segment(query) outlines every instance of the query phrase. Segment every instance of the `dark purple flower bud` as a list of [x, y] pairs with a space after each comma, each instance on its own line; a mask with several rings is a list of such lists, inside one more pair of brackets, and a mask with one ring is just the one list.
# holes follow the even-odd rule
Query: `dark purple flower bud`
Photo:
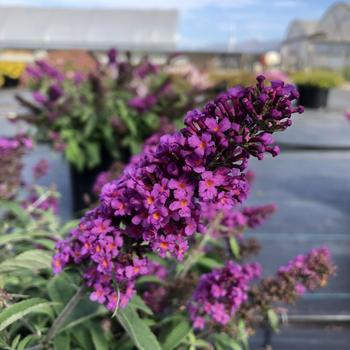
[[108, 50], [107, 54], [109, 62], [110, 65], [115, 64], [117, 63], [118, 51], [114, 48], [110, 48], [112, 49]]
[[61, 87], [57, 84], [53, 84], [49, 87], [48, 92], [48, 96], [50, 101], [53, 102], [57, 101], [59, 98], [63, 96], [63, 91]]

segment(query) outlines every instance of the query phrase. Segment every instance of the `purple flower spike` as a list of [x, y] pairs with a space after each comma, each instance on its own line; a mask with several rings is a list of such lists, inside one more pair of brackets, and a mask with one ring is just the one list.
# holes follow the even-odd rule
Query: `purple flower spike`
[[[126, 306], [135, 291], [135, 279], [146, 272], [149, 263], [147, 253], [155, 252], [161, 257], [173, 258], [180, 261], [184, 258], [195, 232], [203, 233], [208, 223], [208, 208], [213, 216], [220, 211], [232, 209], [245, 199], [249, 186], [246, 170], [250, 157], [263, 158], [266, 153], [275, 155], [279, 152], [270, 134], [289, 128], [292, 114], [301, 111], [291, 103], [295, 98], [294, 89], [281, 83], [265, 86], [262, 78], [258, 78], [257, 86], [232, 90], [206, 105], [202, 111], [196, 110], [187, 113], [184, 128], [178, 132], [153, 137], [146, 144], [142, 153], [134, 157], [119, 178], [104, 185], [101, 192], [99, 205], [84, 216], [69, 238], [58, 245], [53, 265], [56, 273], [69, 264], [79, 265], [83, 270], [87, 285], [97, 292], [101, 286], [106, 296], [104, 303], [109, 309], [113, 304], [115, 283], [119, 285], [121, 307]], [[246, 277], [253, 268], [232, 266], [228, 264], [224, 273], [240, 276], [235, 290], [232, 284], [232, 298], [229, 305], [214, 297], [221, 295], [225, 285], [218, 284], [211, 297], [216, 299], [196, 316], [208, 315], [221, 324], [228, 322], [236, 308], [245, 298]], [[148, 96], [143, 100], [133, 101], [134, 107], [143, 110], [150, 108], [148, 98], [153, 102], [153, 96]], [[116, 249], [109, 249], [106, 242], [115, 241]], [[142, 268], [135, 264], [135, 255], [142, 261]], [[204, 325], [202, 318], [195, 318], [199, 328]], [[256, 276], [256, 271], [250, 275]]]

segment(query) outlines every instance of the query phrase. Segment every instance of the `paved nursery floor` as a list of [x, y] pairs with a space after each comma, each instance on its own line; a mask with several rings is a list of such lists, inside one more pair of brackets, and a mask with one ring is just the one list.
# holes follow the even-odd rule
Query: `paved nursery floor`
[[[344, 110], [350, 107], [350, 92], [335, 90], [330, 93], [329, 107], [325, 110], [307, 110], [304, 115], [297, 118], [293, 127], [283, 134], [278, 135], [278, 140], [284, 148], [280, 157], [273, 159], [267, 158], [264, 162], [254, 161], [252, 167], [256, 175], [256, 181], [249, 202], [253, 204], [276, 203], [279, 209], [272, 219], [260, 228], [247, 234], [258, 238], [264, 247], [258, 258], [265, 270], [265, 274], [273, 273], [279, 265], [285, 263], [296, 254], [304, 252], [314, 246], [319, 246], [325, 243], [329, 245], [338, 268], [337, 276], [331, 280], [330, 285], [318, 293], [306, 295], [300, 303], [292, 309], [290, 314], [295, 316], [350, 315], [350, 275], [348, 268], [350, 261], [350, 123], [343, 118]], [[329, 323], [291, 323], [283, 328], [281, 333], [272, 337], [273, 348], [279, 350], [334, 350], [349, 349], [350, 339], [349, 324], [333, 322]], [[51, 172], [42, 182], [46, 184], [54, 182], [62, 194], [61, 203], [62, 218], [69, 218], [71, 210], [70, 186], [67, 166], [58, 155], [44, 147], [40, 148], [26, 160], [28, 165], [45, 156], [51, 163]], [[1, 91], [0, 96], [0, 134], [13, 133], [14, 128], [1, 118], [6, 113], [18, 109], [14, 103], [12, 91]], [[252, 339], [252, 349], [258, 349], [265, 337], [261, 331]], [[29, 165], [25, 171], [29, 175]]]

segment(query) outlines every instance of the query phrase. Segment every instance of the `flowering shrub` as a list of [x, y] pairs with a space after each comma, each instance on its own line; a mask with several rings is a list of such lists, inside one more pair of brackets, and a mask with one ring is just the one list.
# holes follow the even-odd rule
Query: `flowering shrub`
[[183, 79], [184, 75], [167, 72], [168, 65], [156, 65], [146, 58], [135, 64], [129, 54], [124, 61], [115, 50], [109, 50], [107, 64], [100, 64], [89, 72], [78, 70], [66, 72], [45, 61], [37, 61], [34, 66], [27, 67], [27, 74], [31, 78], [29, 84], [32, 91], [32, 101], [18, 95], [18, 99], [28, 110], [28, 114], [17, 116], [17, 119], [23, 119], [36, 126], [36, 138], [52, 145], [54, 149], [62, 151], [70, 162], [79, 169], [93, 168], [103, 163], [104, 158], [128, 162], [130, 154], [138, 153], [144, 140], [160, 128], [163, 120], [174, 123], [189, 109], [196, 107], [209, 92], [208, 88], [187, 79]]
[[[141, 154], [133, 157], [120, 176], [103, 185], [98, 206], [87, 212], [68, 237], [57, 242], [52, 264], [56, 275], [48, 292], [51, 301], [60, 298], [57, 290], [74, 289], [65, 300], [66, 305], [53, 322], [49, 316], [40, 320], [47, 330], [42, 338], [32, 338], [28, 341], [41, 349], [52, 344], [57, 349], [75, 347], [84, 348], [108, 348], [156, 350], [165, 349], [226, 348], [247, 349], [248, 333], [259, 321], [272, 313], [276, 302], [292, 302], [302, 294], [325, 285], [335, 270], [327, 248], [315, 249], [305, 255], [296, 257], [285, 267], [280, 268], [274, 277], [260, 278], [262, 268], [256, 263], [242, 263], [243, 258], [258, 249], [253, 241], [243, 239], [243, 230], [261, 224], [275, 209], [273, 205], [245, 209], [241, 205], [249, 191], [251, 176], [246, 170], [251, 156], [262, 160], [267, 152], [275, 156], [280, 152], [270, 134], [290, 127], [292, 114], [303, 110], [291, 104], [299, 96], [294, 88], [281, 82], [265, 84], [263, 77], [258, 77], [256, 86], [248, 88], [234, 88], [223, 94], [200, 110], [196, 109], [186, 114], [184, 128], [174, 133], [154, 136], [147, 141]], [[12, 324], [16, 318], [6, 316], [23, 301], [11, 306], [0, 314], [0, 330]], [[90, 290], [89, 299], [98, 303], [86, 304], [85, 290]], [[75, 307], [78, 314], [83, 313], [80, 319], [73, 315]], [[113, 317], [109, 320], [106, 310], [113, 312]], [[90, 306], [97, 312], [85, 312]], [[97, 321], [102, 320], [103, 327]]]
[[[244, 173], [251, 155], [261, 159], [267, 151], [277, 156], [278, 148], [274, 144], [270, 133], [287, 128], [291, 123], [290, 118], [292, 113], [302, 111], [300, 107], [292, 107], [291, 102], [298, 96], [293, 87], [277, 83], [270, 86], [264, 86], [264, 78], [259, 76], [256, 88], [234, 89], [206, 105], [202, 112], [197, 109], [186, 114], [185, 123], [186, 127], [179, 132], [161, 137], [158, 146], [150, 147], [133, 161], [118, 180], [105, 185], [101, 194], [101, 205], [86, 215], [68, 241], [63, 241], [59, 246], [59, 251], [54, 260], [54, 268], [57, 273], [66, 265], [73, 262], [81, 264], [87, 261], [93, 262], [85, 272], [85, 278], [95, 290], [104, 295], [103, 301], [113, 309], [116, 305], [117, 297], [113, 283], [115, 278], [120, 287], [122, 305], [126, 305], [134, 293], [134, 281], [136, 277], [147, 272], [147, 261], [144, 257], [147, 250], [156, 252], [161, 258], [170, 255], [181, 261], [188, 249], [191, 236], [196, 232], [204, 232], [207, 210], [229, 210], [245, 198], [248, 186]], [[128, 267], [134, 268], [134, 273], [130, 274], [125, 273]], [[136, 261], [132, 256], [138, 250], [138, 257]], [[117, 226], [111, 222], [120, 222]], [[141, 270], [139, 264], [146, 268]]]

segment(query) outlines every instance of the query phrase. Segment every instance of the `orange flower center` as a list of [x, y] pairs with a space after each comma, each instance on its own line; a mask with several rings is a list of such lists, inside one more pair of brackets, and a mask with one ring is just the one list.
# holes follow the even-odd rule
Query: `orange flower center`
[[152, 196], [148, 196], [146, 200], [147, 202], [147, 204], [153, 204], [154, 202], [154, 198]]
[[164, 250], [168, 248], [168, 243], [167, 242], [164, 242], [160, 243], [160, 248], [164, 249]]
[[159, 220], [160, 218], [160, 216], [158, 212], [154, 212], [156, 213], [153, 213], [153, 217], [155, 220]]
[[181, 208], [182, 207], [186, 207], [188, 203], [187, 200], [184, 199], [180, 201]]
[[102, 222], [98, 227], [98, 231], [101, 232], [105, 231], [106, 228]]
[[209, 179], [209, 180], [206, 181], [207, 186], [209, 187], [213, 187], [214, 186], [214, 182], [213, 181]]

